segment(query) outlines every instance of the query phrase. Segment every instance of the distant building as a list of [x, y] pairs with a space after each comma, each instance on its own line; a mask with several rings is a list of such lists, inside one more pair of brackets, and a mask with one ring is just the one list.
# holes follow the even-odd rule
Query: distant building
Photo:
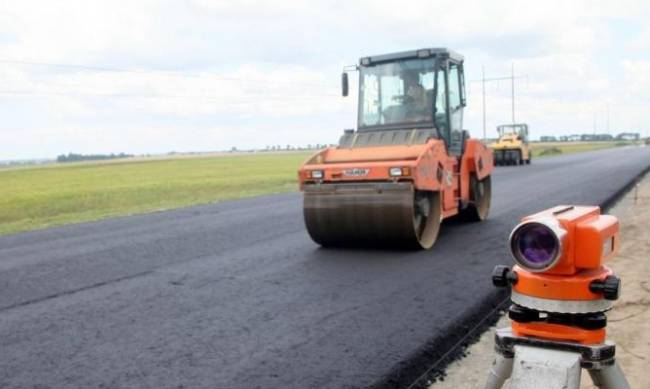
[[614, 140], [614, 137], [610, 134], [599, 134], [595, 135], [595, 140], [598, 141], [610, 141]]
[[557, 140], [558, 139], [554, 136], [541, 136], [540, 139], [541, 142], [556, 142]]
[[623, 132], [625, 133], [621, 133], [616, 136], [616, 140], [634, 141], [638, 141], [640, 139], [640, 135], [639, 133]]
[[583, 141], [592, 141], [596, 140], [596, 135], [594, 134], [582, 134], [580, 140]]
[[571, 142], [581, 141], [582, 137], [583, 136], [576, 134], [575, 134], [568, 136], [567, 140]]

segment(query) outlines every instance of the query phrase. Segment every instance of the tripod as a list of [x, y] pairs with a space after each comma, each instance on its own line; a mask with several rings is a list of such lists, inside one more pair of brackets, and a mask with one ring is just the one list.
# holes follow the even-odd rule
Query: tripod
[[608, 341], [598, 344], [586, 344], [549, 340], [541, 338], [515, 335], [510, 327], [497, 330], [495, 338], [497, 354], [493, 363], [488, 380], [483, 389], [498, 389], [502, 388], [506, 380], [510, 379], [508, 389], [529, 389], [533, 388], [548, 389], [579, 389], [581, 372], [583, 368], [589, 372], [592, 380], [597, 387], [605, 389], [629, 389], [630, 387], [622, 371], [615, 360], [615, 343]]

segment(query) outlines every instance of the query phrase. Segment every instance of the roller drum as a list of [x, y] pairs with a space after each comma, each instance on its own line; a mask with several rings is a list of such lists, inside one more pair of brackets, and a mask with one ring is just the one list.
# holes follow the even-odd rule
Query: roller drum
[[440, 199], [437, 193], [416, 191], [410, 182], [397, 183], [360, 183], [318, 184], [305, 186], [304, 195], [304, 216], [307, 229], [313, 240], [323, 246], [363, 246], [372, 247], [385, 246], [419, 248], [428, 248], [432, 246], [438, 233], [440, 221]]

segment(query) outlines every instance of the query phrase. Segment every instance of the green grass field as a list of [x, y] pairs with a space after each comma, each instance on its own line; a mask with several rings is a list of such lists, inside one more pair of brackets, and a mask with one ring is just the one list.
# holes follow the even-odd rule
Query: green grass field
[[531, 143], [531, 147], [533, 154], [533, 158], [538, 157], [544, 157], [554, 155], [568, 154], [603, 149], [631, 144], [628, 142], [622, 142], [612, 141], [610, 142], [557, 142], [543, 143], [539, 142], [535, 143]]
[[50, 165], [41, 167], [0, 170], [0, 234], [5, 234], [64, 224], [101, 219], [105, 217], [140, 213], [265, 194], [285, 192], [297, 190], [297, 169], [310, 153], [287, 153], [164, 159], [160, 160], [131, 160]]
[[[149, 212], [224, 200], [297, 190], [297, 169], [310, 153], [278, 153], [274, 154], [249, 154], [175, 158], [152, 160], [128, 160], [66, 164], [54, 164], [41, 167], [32, 167], [0, 170], [0, 235], [64, 224], [95, 220], [107, 217]], [[598, 142], [590, 143], [575, 142], [571, 143], [533, 143], [534, 157], [551, 148], [557, 148], [563, 154], [613, 147], [618, 144], [614, 142]]]

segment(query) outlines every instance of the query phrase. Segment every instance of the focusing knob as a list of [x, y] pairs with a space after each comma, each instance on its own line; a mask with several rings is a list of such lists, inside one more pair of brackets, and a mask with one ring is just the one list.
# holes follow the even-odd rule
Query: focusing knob
[[608, 300], [617, 300], [620, 294], [621, 284], [620, 278], [614, 275], [609, 275], [603, 280], [595, 280], [591, 282], [589, 288], [594, 293], [602, 293], [603, 297]]
[[494, 269], [492, 275], [492, 281], [494, 286], [499, 287], [507, 287], [511, 285], [516, 284], [517, 280], [517, 274], [511, 271], [509, 267], [501, 265], [497, 265]]

